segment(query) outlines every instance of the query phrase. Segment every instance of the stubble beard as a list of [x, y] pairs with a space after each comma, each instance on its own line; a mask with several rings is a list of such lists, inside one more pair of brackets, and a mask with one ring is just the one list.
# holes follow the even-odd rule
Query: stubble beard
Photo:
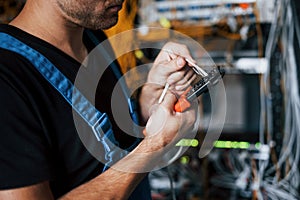
[[107, 19], [105, 16], [100, 16], [102, 15], [96, 16], [89, 16], [80, 20], [79, 19], [78, 25], [82, 26], [83, 27], [95, 30], [101, 29], [103, 30], [108, 29], [115, 25], [118, 21], [118, 14], [115, 15]]
[[65, 3], [62, 3], [58, 0], [57, 3], [63, 14], [66, 19], [74, 24], [75, 24], [82, 27], [95, 30], [102, 29], [104, 30], [109, 28], [115, 25], [118, 21], [118, 13], [111, 15], [106, 14], [105, 10], [101, 13], [95, 13], [93, 12], [93, 8], [82, 9], [68, 3], [68, 1], [62, 1]]

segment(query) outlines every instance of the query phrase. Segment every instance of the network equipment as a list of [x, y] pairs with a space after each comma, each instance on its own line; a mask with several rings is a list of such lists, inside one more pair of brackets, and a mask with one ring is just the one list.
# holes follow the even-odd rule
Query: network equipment
[[[226, 73], [223, 79], [226, 90], [227, 101], [232, 102], [227, 109], [227, 115], [223, 131], [220, 138], [214, 143], [215, 147], [205, 160], [195, 161], [195, 150], [201, 146], [201, 134], [192, 141], [187, 141], [178, 145], [190, 145], [191, 149], [180, 160], [168, 169], [172, 176], [170, 180], [188, 180], [191, 187], [189, 192], [206, 197], [217, 197], [221, 199], [299, 199], [300, 173], [299, 169], [300, 157], [300, 119], [299, 76], [299, 69], [294, 46], [300, 46], [300, 32], [298, 14], [295, 9], [295, 0], [213, 0], [209, 1], [205, 0], [162, 0], [158, 1], [142, 0], [140, 4], [141, 8], [139, 12], [139, 26], [160, 26], [176, 30], [194, 38], [204, 47], [217, 65], [222, 65]], [[202, 95], [203, 112], [205, 125], [209, 122], [210, 104], [209, 95]], [[173, 168], [177, 168], [178, 176], [172, 175]], [[199, 174], [193, 170], [189, 174], [187, 169], [197, 169]], [[193, 177], [197, 177], [201, 181], [198, 185]], [[179, 191], [175, 183], [173, 189]]]

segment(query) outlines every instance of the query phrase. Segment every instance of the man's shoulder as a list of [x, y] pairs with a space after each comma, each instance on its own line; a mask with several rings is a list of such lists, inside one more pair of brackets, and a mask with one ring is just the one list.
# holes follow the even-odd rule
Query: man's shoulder
[[[14, 46], [16, 45], [10, 45], [16, 41], [20, 41], [24, 43], [30, 43], [30, 38], [28, 38], [26, 33], [20, 29], [14, 27], [7, 24], [0, 24], [0, 43], [1, 41], [0, 50], [0, 54], [1, 58], [0, 61], [0, 65], [5, 66], [14, 66], [22, 64], [24, 64], [28, 65], [27, 59], [23, 56], [11, 49], [16, 49]], [[22, 49], [18, 50], [22, 52]]]

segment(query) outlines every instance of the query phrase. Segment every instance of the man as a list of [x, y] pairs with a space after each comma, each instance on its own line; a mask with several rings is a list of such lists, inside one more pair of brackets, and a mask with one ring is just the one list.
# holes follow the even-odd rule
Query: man
[[[146, 128], [146, 136], [132, 152], [107, 170], [103, 170], [104, 164], [95, 159], [82, 143], [73, 122], [72, 108], [62, 96], [33, 66], [26, 58], [8, 50], [0, 49], [0, 90], [1, 94], [0, 139], [0, 199], [36, 200], [47, 199], [114, 199], [143, 198], [139, 183], [145, 178], [148, 167], [152, 165], [162, 156], [164, 147], [177, 140], [180, 134], [190, 129], [193, 125], [195, 112], [191, 110], [181, 113], [176, 113], [172, 110], [177, 100], [175, 95], [181, 93], [189, 83], [186, 79], [194, 79], [191, 71], [184, 68], [186, 63], [183, 57], [192, 59], [186, 47], [178, 44], [168, 43], [165, 48], [175, 53], [173, 54], [163, 51], [159, 54], [149, 74], [147, 82], [140, 92], [139, 104], [141, 120], [148, 121]], [[0, 31], [8, 34], [20, 40], [49, 59], [70, 81], [74, 82], [77, 73], [83, 61], [95, 46], [87, 36], [85, 30], [99, 30], [108, 28], [114, 25], [118, 19], [118, 12], [122, 7], [122, 0], [27, 0], [23, 10], [9, 25], [0, 25]], [[113, 119], [110, 103], [111, 94], [117, 81], [110, 69], [101, 78], [96, 95], [96, 108], [102, 112], [108, 113], [113, 125], [113, 130], [122, 148], [127, 148], [133, 138], [125, 138]], [[167, 93], [164, 99], [153, 112], [150, 112], [151, 106], [156, 103], [163, 89], [161, 83], [170, 83], [173, 93]], [[101, 31], [92, 31], [100, 40], [106, 39]], [[164, 124], [160, 124], [159, 119], [165, 119]], [[122, 144], [123, 138], [129, 141]]]

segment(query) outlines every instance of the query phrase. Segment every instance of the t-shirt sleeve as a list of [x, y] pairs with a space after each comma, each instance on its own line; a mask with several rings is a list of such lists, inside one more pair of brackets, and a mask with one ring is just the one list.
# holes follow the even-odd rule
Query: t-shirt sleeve
[[20, 89], [16, 88], [6, 80], [0, 76], [0, 155], [0, 189], [8, 189], [26, 186], [38, 183], [50, 179], [51, 175], [51, 171], [50, 162], [51, 156], [49, 152], [49, 145], [46, 138], [43, 133], [43, 129], [41, 123], [38, 118], [38, 113], [35, 113], [33, 107], [22, 95]]

